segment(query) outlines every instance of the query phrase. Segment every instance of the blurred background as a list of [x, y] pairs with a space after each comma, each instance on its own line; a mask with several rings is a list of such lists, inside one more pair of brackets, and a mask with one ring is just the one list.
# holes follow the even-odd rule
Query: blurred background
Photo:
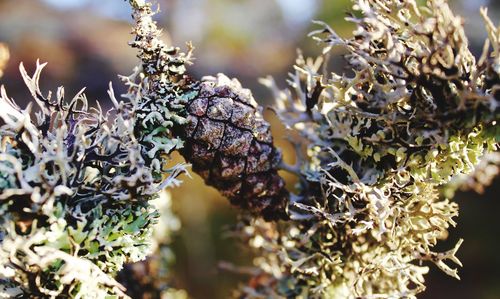
[[[195, 53], [196, 61], [189, 71], [196, 77], [224, 72], [228, 76], [236, 77], [247, 87], [251, 88], [258, 102], [264, 105], [272, 105], [271, 94], [256, 80], [267, 75], [273, 75], [282, 88], [300, 47], [306, 55], [315, 55], [321, 50], [306, 34], [313, 29], [312, 19], [322, 20], [328, 23], [342, 36], [348, 36], [353, 28], [343, 18], [351, 3], [347, 0], [158, 0], [161, 11], [156, 17], [160, 27], [165, 29], [164, 38], [170, 44], [184, 47], [186, 41], [192, 41], [196, 48]], [[7, 86], [8, 93], [20, 103], [29, 96], [18, 71], [19, 62], [23, 61], [28, 71], [33, 71], [37, 59], [49, 63], [42, 77], [42, 90], [52, 90], [61, 85], [65, 86], [68, 98], [85, 86], [89, 100], [98, 100], [104, 108], [110, 106], [106, 91], [111, 80], [117, 93], [125, 91], [116, 74], [128, 75], [138, 63], [135, 51], [126, 45], [132, 39], [130, 9], [124, 0], [0, 0], [0, 41], [9, 45], [11, 58], [1, 82]], [[173, 235], [172, 246], [176, 259], [172, 269], [172, 285], [187, 290], [191, 298], [227, 298], [238, 284], [245, 281], [246, 277], [220, 270], [218, 264], [223, 261], [246, 266], [251, 264], [251, 255], [245, 248], [227, 236], [227, 229], [236, 222], [236, 211], [213, 189], [205, 186], [194, 173], [192, 178], [184, 177], [184, 184], [172, 192], [174, 212], [179, 216], [182, 228]], [[439, 249], [449, 249], [462, 236], [465, 240], [458, 254], [465, 267], [460, 270], [461, 281], [456, 281], [433, 267], [428, 278], [428, 290], [419, 298], [500, 298], [500, 223], [499, 178], [482, 194], [463, 192], [457, 194], [456, 199], [461, 208], [457, 228], [451, 230], [448, 241], [441, 243]], [[479, 13], [479, 6], [488, 6], [491, 19], [498, 23], [500, 19], [500, 0], [452, 0], [451, 5], [456, 13], [464, 16], [473, 51], [477, 56], [481, 49], [486, 35]], [[268, 110], [264, 116], [273, 123], [273, 132], [278, 146], [284, 149], [286, 161], [292, 163], [291, 149], [284, 139], [284, 129]], [[337, 71], [342, 72], [343, 62], [340, 56], [333, 61]], [[293, 177], [287, 176], [288, 184], [294, 184]], [[181, 157], [175, 156], [176, 161], [182, 161]]]

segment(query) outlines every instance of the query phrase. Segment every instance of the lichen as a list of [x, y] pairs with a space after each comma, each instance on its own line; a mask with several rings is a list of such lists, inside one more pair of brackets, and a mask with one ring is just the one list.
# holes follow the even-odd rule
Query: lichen
[[[171, 165], [169, 155], [175, 149], [183, 145], [171, 132], [172, 125], [183, 122], [181, 104], [190, 93], [179, 95], [173, 76], [182, 71], [182, 65], [190, 59], [178, 58], [176, 50], [163, 49], [164, 45], [158, 43], [159, 31], [151, 27], [150, 9], [145, 12], [135, 6], [136, 25], [134, 46], [140, 48], [139, 56], [143, 63], [131, 76], [121, 76], [129, 91], [118, 101], [111, 86], [108, 92], [113, 108], [104, 113], [99, 105], [90, 107], [82, 90], [69, 100], [65, 98], [64, 88], [60, 87], [55, 93], [43, 93], [38, 85], [44, 64], [37, 63], [35, 72], [30, 77], [21, 63], [20, 71], [33, 100], [26, 108], [21, 109], [2, 87], [0, 101], [0, 118], [4, 122], [0, 128], [0, 266], [0, 296], [61, 296], [75, 298], [102, 298], [107, 296], [126, 297], [125, 288], [113, 278], [125, 264], [144, 260], [152, 251], [152, 234], [154, 225], [158, 222], [159, 212], [150, 202], [157, 198], [160, 190], [180, 184], [179, 175], [186, 170], [183, 164]], [[148, 47], [154, 47], [153, 55]]]
[[[448, 228], [455, 225], [459, 206], [448, 198], [439, 197], [439, 188], [457, 175], [471, 173], [485, 154], [496, 150], [498, 138], [496, 122], [499, 118], [498, 31], [483, 12], [490, 38], [480, 59], [476, 60], [469, 50], [461, 19], [453, 15], [446, 2], [441, 0], [428, 1], [420, 7], [415, 1], [375, 1], [357, 0], [347, 18], [356, 25], [352, 38], [344, 39], [326, 24], [319, 22], [320, 29], [310, 35], [325, 47], [317, 59], [306, 59], [300, 54], [288, 82], [289, 89], [280, 90], [271, 77], [261, 81], [273, 91], [277, 103], [275, 109], [283, 124], [302, 138], [294, 141], [299, 162], [286, 168], [301, 175], [300, 193], [291, 199], [289, 207], [292, 221], [285, 224], [270, 224], [255, 220], [244, 222], [237, 228], [243, 240], [257, 250], [255, 261], [259, 274], [251, 280], [252, 286], [242, 288], [239, 294], [247, 298], [273, 296], [315, 298], [412, 298], [425, 289], [424, 275], [430, 270], [425, 262], [430, 262], [452, 277], [458, 278], [457, 266], [462, 265], [455, 255], [463, 240], [447, 252], [436, 252], [433, 247], [448, 236]], [[340, 47], [348, 54], [344, 56], [353, 75], [329, 72], [328, 60], [333, 48]]]
[[[457, 251], [462, 243], [461, 238], [449, 251], [439, 252], [433, 249], [439, 241], [445, 239], [458, 214], [458, 205], [450, 198], [460, 177], [482, 171], [476, 166], [497, 154], [500, 88], [500, 31], [481, 9], [489, 37], [478, 61], [470, 52], [461, 19], [453, 15], [445, 0], [431, 0], [419, 6], [416, 1], [356, 0], [348, 19], [356, 25], [352, 38], [343, 39], [326, 24], [311, 34], [323, 47], [323, 53], [315, 59], [298, 57], [286, 91], [278, 89], [271, 77], [263, 81], [275, 94], [277, 115], [292, 133], [298, 161], [296, 165], [279, 165], [299, 176], [298, 193], [289, 196], [286, 221], [267, 222], [258, 217], [242, 216], [235, 233], [257, 253], [250, 283], [236, 292], [242, 298], [279, 297], [331, 298], [413, 298], [425, 289], [425, 276], [431, 264], [458, 279]], [[24, 110], [8, 96], [3, 86], [0, 91], [0, 255], [0, 297], [63, 297], [78, 298], [127, 297], [125, 288], [113, 278], [128, 263], [142, 261], [154, 250], [166, 262], [155, 271], [144, 272], [142, 266], [152, 261], [128, 265], [125, 274], [163, 277], [171, 257], [165, 236], [152, 238], [161, 213], [152, 202], [166, 199], [160, 191], [180, 184], [179, 175], [187, 170], [184, 164], [172, 165], [169, 154], [184, 147], [181, 131], [188, 125], [186, 106], [198, 96], [200, 83], [184, 74], [192, 59], [192, 46], [188, 44], [186, 54], [161, 42], [151, 5], [143, 0], [129, 0], [133, 13], [135, 39], [129, 44], [137, 50], [141, 65], [129, 76], [120, 76], [129, 91], [118, 101], [110, 85], [111, 110], [103, 112], [100, 106], [90, 107], [82, 90], [68, 101], [62, 87], [54, 93], [41, 92], [38, 82], [45, 64], [37, 63], [35, 72], [30, 77], [21, 63], [20, 71], [33, 100]], [[328, 59], [334, 47], [342, 47], [351, 74], [337, 74], [329, 70]], [[144, 286], [153, 286], [152, 294], [186, 298], [185, 292], [177, 291], [158, 281], [145, 279]], [[269, 128], [262, 126], [255, 131], [269, 137]], [[166, 208], [161, 214], [176, 223], [176, 219]], [[207, 136], [223, 133], [215, 128], [208, 128]], [[173, 229], [163, 218], [159, 226]]]

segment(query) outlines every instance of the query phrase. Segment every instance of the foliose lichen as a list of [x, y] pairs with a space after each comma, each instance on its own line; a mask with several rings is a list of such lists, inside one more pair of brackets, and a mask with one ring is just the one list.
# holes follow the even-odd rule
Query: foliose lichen
[[[310, 34], [324, 46], [322, 54], [316, 59], [306, 59], [300, 54], [290, 78], [288, 90], [280, 90], [270, 77], [262, 81], [273, 90], [277, 102], [275, 110], [283, 123], [302, 140], [295, 140], [298, 164], [287, 168], [301, 176], [300, 193], [292, 198], [289, 204], [290, 217], [295, 221], [278, 224], [252, 220], [242, 222], [237, 229], [243, 240], [256, 249], [258, 272], [238, 294], [244, 298], [277, 297], [326, 298], [411, 298], [425, 289], [424, 276], [429, 269], [424, 262], [431, 262], [449, 275], [458, 278], [456, 266], [462, 265], [455, 255], [462, 241], [445, 253], [432, 250], [438, 241], [447, 238], [449, 227], [457, 225], [454, 219], [458, 214], [458, 205], [448, 198], [440, 197], [438, 189], [457, 175], [471, 173], [484, 155], [497, 149], [500, 90], [499, 31], [487, 17], [485, 8], [481, 11], [489, 34], [482, 56], [476, 61], [469, 49], [461, 18], [453, 15], [445, 0], [428, 1], [421, 5], [414, 1], [377, 1], [357, 0], [347, 18], [356, 25], [352, 38], [343, 39], [326, 24], [317, 22], [322, 28]], [[352, 74], [337, 74], [329, 71], [328, 59], [333, 49], [341, 47], [347, 53], [344, 57]]]
[[113, 107], [104, 113], [100, 106], [90, 107], [82, 90], [69, 100], [65, 98], [64, 88], [60, 87], [56, 92], [44, 94], [39, 87], [39, 79], [45, 64], [37, 63], [35, 72], [30, 77], [21, 63], [20, 70], [33, 101], [23, 110], [7, 94], [4, 87], [1, 88], [0, 107], [0, 188], [0, 297], [28, 296], [85, 298], [126, 297], [125, 288], [113, 278], [124, 264], [143, 260], [152, 250], [152, 233], [159, 216], [157, 208], [151, 204], [161, 190], [179, 184], [178, 175], [185, 171], [184, 165], [169, 165], [169, 154], [183, 142], [172, 137], [171, 128], [175, 123], [182, 123], [185, 119], [177, 112], [185, 94], [177, 97], [177, 86], [174, 77], [183, 72], [182, 66], [190, 60], [178, 54], [176, 49], [167, 49], [157, 38], [158, 31], [151, 19], [149, 6], [133, 6], [136, 23], [134, 31], [136, 38], [132, 45], [138, 48], [143, 65], [130, 76], [121, 78], [130, 90], [118, 101], [111, 86], [108, 93]]

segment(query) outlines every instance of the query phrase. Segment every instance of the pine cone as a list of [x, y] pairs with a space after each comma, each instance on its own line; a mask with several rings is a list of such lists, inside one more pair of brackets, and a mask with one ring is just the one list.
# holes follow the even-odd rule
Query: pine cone
[[204, 77], [200, 83], [198, 94], [187, 106], [188, 123], [184, 128], [185, 147], [180, 151], [184, 158], [192, 164], [193, 170], [201, 176], [207, 184], [216, 188], [234, 204], [255, 214], [262, 215], [266, 220], [287, 219], [286, 204], [289, 195], [284, 186], [284, 182], [277, 172], [277, 167], [282, 157], [280, 151], [274, 147], [269, 124], [262, 118], [261, 111], [248, 89], [243, 89], [236, 79], [231, 80], [221, 73], [215, 77]]

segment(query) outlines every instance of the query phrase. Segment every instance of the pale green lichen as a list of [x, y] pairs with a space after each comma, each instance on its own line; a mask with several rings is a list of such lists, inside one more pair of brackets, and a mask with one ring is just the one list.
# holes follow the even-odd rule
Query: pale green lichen
[[[293, 221], [285, 224], [268, 224], [257, 220], [241, 226], [239, 230], [244, 240], [257, 250], [256, 264], [259, 268], [251, 286], [242, 288], [239, 294], [246, 298], [258, 298], [267, 296], [313, 298], [411, 298], [425, 289], [424, 276], [429, 270], [423, 262], [430, 261], [450, 276], [459, 278], [455, 265], [462, 266], [456, 255], [462, 240], [451, 250], [443, 253], [432, 251], [438, 241], [447, 237], [448, 227], [457, 225], [458, 205], [448, 199], [439, 197], [438, 187], [460, 174], [471, 173], [485, 154], [496, 150], [498, 136], [496, 123], [499, 117], [498, 29], [493, 26], [483, 10], [493, 51], [486, 47], [478, 62], [469, 50], [461, 19], [453, 15], [446, 2], [441, 0], [428, 1], [421, 6], [413, 1], [377, 1], [357, 0], [347, 19], [356, 25], [352, 38], [342, 39], [326, 23], [310, 35], [326, 46], [318, 59], [304, 59], [300, 54], [289, 80], [289, 90], [279, 90], [271, 77], [262, 81], [273, 90], [277, 102], [275, 110], [284, 124], [303, 137], [296, 145], [299, 161], [297, 165], [285, 167], [304, 177], [299, 187], [301, 193], [291, 199], [289, 209]], [[347, 52], [345, 56], [353, 75], [329, 73], [327, 61], [333, 47], [340, 47]], [[301, 143], [309, 146], [306, 155], [302, 154]]]
[[441, 188], [441, 192], [445, 197], [450, 198], [454, 196], [457, 189], [464, 191], [472, 190], [480, 194], [484, 192], [485, 188], [491, 185], [493, 181], [500, 172], [500, 153], [497, 151], [495, 152], [488, 153], [482, 157], [478, 165], [475, 167], [473, 172], [469, 174], [464, 174], [453, 177], [451, 181]]

